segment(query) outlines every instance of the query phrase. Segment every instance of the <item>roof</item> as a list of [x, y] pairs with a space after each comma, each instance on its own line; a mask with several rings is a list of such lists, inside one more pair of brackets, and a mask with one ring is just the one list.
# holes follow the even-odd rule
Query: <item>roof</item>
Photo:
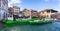
[[13, 8], [17, 8], [19, 9], [21, 8], [17, 6], [13, 6]]
[[34, 10], [30, 9], [32, 10], [30, 11], [37, 12], [37, 10]]
[[51, 9], [46, 9], [39, 12], [49, 11], [58, 12], [58, 11]]
[[28, 11], [29, 11], [29, 10], [25, 8], [23, 11], [23, 12]]

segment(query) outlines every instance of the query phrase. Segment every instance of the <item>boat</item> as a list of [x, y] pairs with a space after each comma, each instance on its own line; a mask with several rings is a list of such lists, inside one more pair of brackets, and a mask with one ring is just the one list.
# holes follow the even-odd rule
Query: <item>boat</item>
[[9, 26], [18, 25], [22, 25], [31, 24], [40, 25], [50, 23], [53, 21], [51, 20], [47, 19], [49, 20], [45, 19], [47, 20], [21, 20], [17, 21], [7, 20], [3, 21], [3, 23]]

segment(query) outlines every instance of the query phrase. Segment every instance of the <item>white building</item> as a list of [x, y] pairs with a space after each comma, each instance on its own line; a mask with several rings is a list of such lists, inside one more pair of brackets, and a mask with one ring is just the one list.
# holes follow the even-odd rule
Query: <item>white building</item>
[[8, 7], [8, 0], [0, 0], [0, 20], [7, 19]]

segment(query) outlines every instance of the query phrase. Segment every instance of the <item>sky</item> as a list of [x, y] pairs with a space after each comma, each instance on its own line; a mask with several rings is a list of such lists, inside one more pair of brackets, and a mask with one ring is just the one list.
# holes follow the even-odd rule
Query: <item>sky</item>
[[21, 9], [22, 11], [24, 8], [31, 9], [39, 11], [46, 9], [52, 9], [56, 10], [60, 12], [60, 0], [8, 0], [8, 3], [9, 7], [15, 6], [19, 6]]

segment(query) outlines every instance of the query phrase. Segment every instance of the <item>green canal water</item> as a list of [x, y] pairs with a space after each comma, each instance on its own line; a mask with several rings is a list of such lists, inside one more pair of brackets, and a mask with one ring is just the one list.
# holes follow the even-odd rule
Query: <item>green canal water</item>
[[0, 24], [0, 31], [60, 31], [60, 22], [53, 22], [53, 23], [41, 25], [28, 25], [30, 24], [26, 25], [22, 25], [10, 27], [2, 26], [4, 25]]

